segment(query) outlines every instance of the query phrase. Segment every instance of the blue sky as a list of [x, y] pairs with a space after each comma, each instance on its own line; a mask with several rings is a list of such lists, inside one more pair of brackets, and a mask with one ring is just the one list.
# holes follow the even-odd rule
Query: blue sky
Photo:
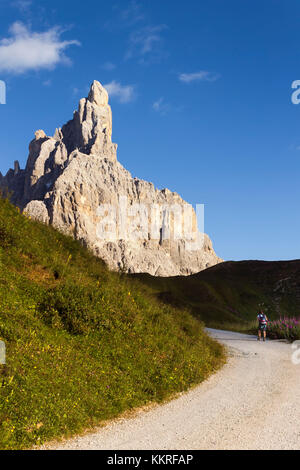
[[177, 192], [188, 202], [206, 204], [206, 231], [212, 238], [216, 252], [226, 260], [255, 259], [277, 260], [299, 258], [299, 233], [300, 107], [291, 103], [292, 82], [300, 78], [300, 2], [293, 0], [225, 0], [158, 0], [114, 1], [0, 0], [0, 78], [7, 84], [7, 105], [0, 105], [1, 170], [4, 174], [16, 158], [24, 168], [27, 157], [29, 142], [38, 128], [50, 135], [70, 118], [80, 98], [86, 95], [90, 84], [95, 78], [109, 87], [113, 114], [113, 140], [119, 144], [118, 159], [135, 176], [151, 181], [160, 188], [166, 187]]

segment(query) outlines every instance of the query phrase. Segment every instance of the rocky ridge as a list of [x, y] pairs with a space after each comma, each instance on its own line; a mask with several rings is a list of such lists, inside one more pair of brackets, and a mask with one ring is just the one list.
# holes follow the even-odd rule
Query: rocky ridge
[[[195, 212], [179, 195], [166, 189], [160, 190], [156, 189], [153, 184], [133, 177], [117, 160], [117, 145], [112, 142], [112, 115], [107, 92], [99, 82], [93, 81], [88, 97], [80, 100], [78, 110], [74, 112], [73, 119], [56, 131], [53, 137], [49, 137], [40, 129], [35, 134], [35, 139], [29, 144], [29, 154], [26, 167], [23, 171], [17, 161], [4, 178], [0, 172], [0, 187], [3, 193], [7, 192], [13, 203], [33, 218], [52, 225], [61, 231], [72, 235], [105, 261], [111, 269], [133, 273], [144, 272], [157, 276], [168, 276], [193, 274], [222, 261], [214, 252], [211, 241], [207, 235], [202, 235], [198, 232]], [[184, 216], [184, 209], [189, 209], [190, 218], [189, 223], [193, 230], [193, 237], [186, 236], [188, 223]], [[200, 242], [196, 250], [194, 245], [196, 241]]]

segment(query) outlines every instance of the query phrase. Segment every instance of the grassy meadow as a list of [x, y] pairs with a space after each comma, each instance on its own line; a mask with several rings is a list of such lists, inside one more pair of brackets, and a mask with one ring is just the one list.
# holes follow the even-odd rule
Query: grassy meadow
[[0, 449], [25, 449], [52, 439], [74, 435], [130, 410], [152, 402], [160, 402], [201, 382], [220, 367], [225, 360], [223, 347], [205, 335], [202, 322], [189, 313], [189, 308], [177, 308], [158, 299], [150, 288], [137, 279], [108, 271], [102, 261], [93, 256], [77, 242], [49, 227], [35, 222], [24, 216], [5, 199], [0, 199], [0, 340], [5, 342], [7, 349], [7, 365], [0, 368]]

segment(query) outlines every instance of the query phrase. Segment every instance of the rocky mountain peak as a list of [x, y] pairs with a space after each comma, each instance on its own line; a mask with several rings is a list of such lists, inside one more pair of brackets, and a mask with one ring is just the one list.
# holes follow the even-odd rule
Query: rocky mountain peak
[[88, 99], [91, 103], [97, 106], [107, 106], [108, 104], [109, 99], [108, 94], [104, 87], [102, 86], [100, 82], [95, 80], [92, 84], [89, 92]]
[[111, 142], [112, 132], [112, 114], [111, 109], [108, 103], [109, 99], [107, 91], [104, 88], [98, 81], [94, 81], [91, 86], [88, 97], [80, 100], [78, 110], [74, 112], [73, 119], [66, 124], [59, 132], [66, 147], [69, 153], [76, 149], [86, 154], [101, 154], [113, 160], [116, 160], [116, 154], [117, 146]]
[[[165, 276], [195, 273], [221, 261], [214, 252], [208, 235], [203, 235], [203, 242], [199, 249], [190, 249], [191, 240], [187, 238], [183, 229], [188, 222], [178, 216], [188, 205], [179, 195], [168, 190], [157, 190], [152, 183], [135, 178], [117, 161], [117, 145], [112, 142], [112, 115], [107, 91], [98, 81], [94, 81], [91, 86], [88, 97], [81, 99], [72, 119], [61, 128], [56, 129], [53, 137], [47, 136], [44, 131], [38, 130], [29, 146], [29, 153], [26, 167], [23, 171], [17, 162], [4, 178], [0, 173], [0, 188], [10, 194], [11, 201], [32, 217], [44, 223], [51, 224], [62, 232], [72, 235], [105, 261], [113, 269], [120, 269], [130, 272], [145, 272], [155, 275]], [[115, 224], [113, 233], [103, 235], [100, 229], [106, 208], [110, 209]], [[191, 210], [190, 225], [196, 227], [195, 238], [199, 238], [195, 213]], [[158, 208], [154, 231], [151, 214]], [[132, 229], [132, 215], [139, 219], [136, 226]]]

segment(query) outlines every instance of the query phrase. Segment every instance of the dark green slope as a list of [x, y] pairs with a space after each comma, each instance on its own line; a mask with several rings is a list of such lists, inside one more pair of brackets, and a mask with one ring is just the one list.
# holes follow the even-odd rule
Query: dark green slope
[[187, 277], [155, 278], [148, 275], [138, 275], [137, 277], [151, 288], [154, 294], [166, 303], [181, 308], [189, 308], [199, 318], [205, 322], [207, 326], [227, 327], [235, 324], [240, 326], [241, 323], [249, 324], [250, 320], [255, 320], [257, 311], [261, 305], [271, 318], [275, 318], [281, 315], [295, 316], [300, 314], [300, 260], [273, 262], [255, 261], [225, 262], [194, 275]]

